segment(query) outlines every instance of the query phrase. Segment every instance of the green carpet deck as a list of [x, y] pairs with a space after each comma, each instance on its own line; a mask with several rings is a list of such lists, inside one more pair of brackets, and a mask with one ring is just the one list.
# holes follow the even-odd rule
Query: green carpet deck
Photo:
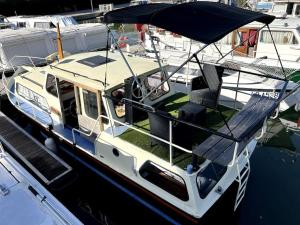
[[295, 107], [290, 107], [289, 109], [285, 110], [286, 111], [280, 113], [279, 117], [287, 120], [290, 121], [297, 123], [299, 116], [300, 118], [300, 113], [295, 111], [294, 108]]
[[[118, 137], [129, 142], [167, 161], [169, 161], [169, 148], [161, 145], [155, 145], [151, 146], [151, 139], [150, 137], [132, 129], [130, 129], [125, 132]], [[189, 97], [186, 95], [181, 93], [177, 93], [156, 105], [156, 108], [160, 108], [169, 113], [176, 118], [178, 115], [178, 109], [189, 101]], [[223, 126], [224, 122], [220, 116], [219, 112], [207, 109], [207, 113], [205, 126], [216, 130]], [[187, 165], [191, 163], [192, 159], [192, 155], [177, 149], [174, 149], [173, 159], [173, 163], [183, 169], [185, 169]], [[192, 134], [193, 136], [193, 146], [198, 145], [206, 139], [210, 134], [199, 129], [199, 131]], [[145, 119], [146, 120], [139, 121], [134, 124], [137, 127], [149, 133], [150, 133], [150, 129], [149, 120]], [[226, 107], [220, 106], [223, 116], [228, 120], [234, 115], [236, 111]], [[200, 165], [204, 160], [200, 158], [198, 161]]]

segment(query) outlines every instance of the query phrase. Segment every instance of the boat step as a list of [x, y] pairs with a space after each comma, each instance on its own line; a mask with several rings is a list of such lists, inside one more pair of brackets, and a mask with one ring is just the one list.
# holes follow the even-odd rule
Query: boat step
[[40, 143], [28, 134], [20, 127], [7, 117], [0, 111], [0, 141], [12, 152], [32, 170], [37, 176], [47, 184], [49, 184], [65, 175], [73, 169], [71, 167]]
[[237, 171], [238, 175], [236, 179], [236, 182], [237, 180], [239, 186], [238, 187], [237, 194], [234, 207], [234, 211], [235, 211], [241, 202], [245, 195], [247, 185], [249, 176], [250, 174], [250, 162], [248, 156], [246, 159], [247, 161], [245, 165], [241, 171], [238, 164], [237, 165]]

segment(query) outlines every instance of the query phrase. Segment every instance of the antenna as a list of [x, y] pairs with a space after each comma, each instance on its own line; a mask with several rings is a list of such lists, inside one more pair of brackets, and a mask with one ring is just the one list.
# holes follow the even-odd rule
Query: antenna
[[59, 23], [57, 23], [57, 47], [58, 55], [58, 59], [61, 60], [64, 58], [63, 49], [61, 35], [60, 30]]

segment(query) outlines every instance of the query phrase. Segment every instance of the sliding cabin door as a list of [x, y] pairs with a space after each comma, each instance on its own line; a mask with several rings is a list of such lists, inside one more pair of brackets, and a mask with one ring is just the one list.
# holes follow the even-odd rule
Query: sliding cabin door
[[60, 93], [58, 89], [58, 80], [55, 76], [51, 74], [47, 74], [45, 89], [46, 89], [45, 97], [47, 101], [51, 115], [51, 117], [56, 121], [60, 121], [58, 122], [64, 123], [64, 118], [62, 112], [60, 97]]
[[72, 128], [78, 128], [78, 117], [76, 111], [77, 103], [76, 105], [75, 89], [74, 84], [65, 80], [57, 79], [57, 84], [59, 96], [61, 107], [62, 114], [64, 125], [68, 126]]
[[100, 91], [87, 88], [83, 87], [78, 87], [77, 85], [76, 89], [77, 95], [77, 105], [79, 106], [77, 110], [78, 114], [78, 116], [79, 128], [88, 132], [93, 131], [93, 133], [98, 134], [102, 131], [103, 131], [103, 122], [102, 118], [99, 118], [99, 115], [104, 114], [103, 103], [102, 105], [101, 99], [101, 95]]

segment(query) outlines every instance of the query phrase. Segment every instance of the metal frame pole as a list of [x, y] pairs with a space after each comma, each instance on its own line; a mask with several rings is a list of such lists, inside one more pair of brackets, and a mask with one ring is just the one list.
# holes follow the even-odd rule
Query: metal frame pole
[[202, 47], [202, 48], [198, 50], [193, 54], [186, 60], [174, 71], [163, 81], [155, 88], [150, 91], [147, 95], [140, 100], [141, 101], [142, 101], [149, 96], [160, 87], [166, 82], [176, 73], [187, 63], [195, 56], [193, 55], [196, 55], [203, 50], [208, 46], [211, 44], [207, 44]]
[[108, 31], [109, 32], [110, 32], [113, 42], [116, 44], [116, 47], [120, 53], [126, 64], [130, 72], [134, 78], [138, 88], [141, 88], [141, 85], [137, 78], [137, 77], [134, 73], [127, 60], [122, 51], [119, 47], [115, 38], [113, 34], [108, 27], [107, 25]]
[[277, 55], [279, 61], [284, 75], [285, 77], [286, 80], [286, 76], [284, 68], [279, 54], [274, 40], [273, 36], [269, 27], [269, 25], [267, 25], [268, 30], [270, 34], [272, 41], [273, 44]]

